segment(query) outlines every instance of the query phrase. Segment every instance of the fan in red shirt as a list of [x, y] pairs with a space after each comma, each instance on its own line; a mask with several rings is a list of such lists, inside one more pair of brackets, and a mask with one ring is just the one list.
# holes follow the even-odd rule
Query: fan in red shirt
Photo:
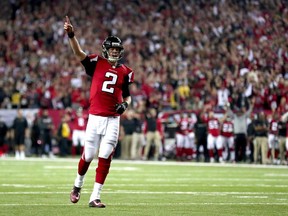
[[120, 39], [115, 36], [110, 36], [105, 39], [102, 44], [102, 56], [96, 54], [88, 55], [82, 50], [74, 33], [74, 29], [67, 15], [64, 25], [64, 30], [68, 35], [70, 45], [74, 53], [85, 69], [87, 75], [91, 77], [90, 98], [90, 104], [89, 113], [85, 136], [84, 151], [78, 165], [78, 170], [73, 189], [70, 194], [70, 199], [72, 203], [77, 203], [80, 198], [80, 192], [83, 185], [85, 175], [92, 161], [98, 151], [98, 166], [96, 170], [95, 182], [93, 191], [90, 197], [89, 207], [104, 208], [105, 206], [100, 199], [100, 194], [106, 178], [108, 174], [113, 154], [118, 141], [120, 126], [120, 116], [127, 108], [131, 101], [129, 86], [133, 81], [134, 77], [133, 71], [128, 67], [118, 62], [122, 57], [124, 52], [124, 48]]

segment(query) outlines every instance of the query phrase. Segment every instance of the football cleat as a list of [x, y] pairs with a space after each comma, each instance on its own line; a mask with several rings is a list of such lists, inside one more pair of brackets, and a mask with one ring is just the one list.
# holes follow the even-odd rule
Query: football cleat
[[95, 199], [97, 200], [94, 200], [89, 203], [89, 207], [101, 208], [105, 208], [106, 207], [105, 204], [101, 203], [101, 200], [99, 199]]
[[75, 186], [74, 186], [70, 194], [70, 201], [73, 203], [77, 203], [80, 199], [80, 194], [81, 188], [79, 188]]

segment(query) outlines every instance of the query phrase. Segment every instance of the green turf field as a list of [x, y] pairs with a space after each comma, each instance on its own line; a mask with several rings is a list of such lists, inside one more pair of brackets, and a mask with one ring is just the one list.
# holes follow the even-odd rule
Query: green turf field
[[93, 185], [96, 161], [90, 166], [79, 203], [73, 205], [69, 200], [69, 194], [73, 185], [78, 159], [57, 159], [53, 160], [29, 158], [23, 161], [17, 161], [12, 158], [6, 159], [0, 159], [0, 216], [7, 216], [67, 216], [78, 215], [82, 216], [95, 215], [138, 216], [180, 216], [185, 215], [232, 216], [237, 215], [254, 216], [277, 216], [288, 215], [288, 168], [283, 166], [262, 166], [236, 165], [170, 162], [139, 162], [114, 160], [101, 197], [102, 201], [106, 204], [106, 209], [88, 208], [88, 202]]

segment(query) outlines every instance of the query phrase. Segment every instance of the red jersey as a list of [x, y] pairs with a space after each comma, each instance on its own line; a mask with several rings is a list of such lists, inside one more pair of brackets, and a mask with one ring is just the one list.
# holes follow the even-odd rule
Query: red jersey
[[234, 126], [232, 122], [230, 121], [224, 121], [221, 128], [221, 135], [225, 137], [232, 137], [233, 135], [234, 130]]
[[76, 130], [84, 130], [86, 129], [87, 119], [87, 118], [81, 116], [81, 117], [79, 116], [78, 118], [78, 116], [74, 119], [73, 124], [73, 129]]
[[187, 117], [185, 118], [181, 118], [179, 122], [177, 122], [178, 126], [177, 133], [185, 135], [188, 134], [190, 126], [190, 122], [188, 118]]
[[216, 118], [215, 118], [208, 119], [208, 123], [207, 121], [208, 127], [208, 134], [212, 134], [211, 135], [216, 137], [219, 136], [220, 132], [220, 124], [218, 119]]
[[87, 75], [91, 76], [92, 80], [90, 90], [90, 98], [89, 100], [90, 104], [89, 113], [94, 115], [105, 116], [120, 116], [116, 111], [115, 105], [123, 102], [123, 97], [130, 96], [128, 89], [128, 85], [132, 83], [134, 79], [134, 74], [132, 70], [126, 66], [122, 64], [120, 64], [115, 67], [110, 64], [106, 59], [98, 55], [95, 54], [88, 56], [81, 62], [85, 69]]
[[279, 135], [278, 134], [278, 122], [274, 120], [271, 120], [269, 124], [269, 134]]

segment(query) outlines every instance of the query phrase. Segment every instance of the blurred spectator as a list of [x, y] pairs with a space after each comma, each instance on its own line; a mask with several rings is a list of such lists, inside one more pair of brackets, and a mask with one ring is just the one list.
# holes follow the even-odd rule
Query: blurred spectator
[[18, 159], [25, 159], [25, 139], [27, 135], [28, 125], [28, 123], [26, 119], [23, 115], [23, 113], [21, 109], [18, 109], [17, 111], [17, 115], [14, 120], [13, 123], [12, 127], [13, 129], [13, 133], [15, 148], [15, 158]]
[[[285, 144], [286, 150], [286, 155], [284, 157], [286, 156], [286, 160], [285, 162], [283, 161], [284, 164], [287, 164], [288, 160], [288, 140], [287, 142], [288, 138], [288, 112], [284, 113], [281, 117], [281, 122], [286, 123], [286, 140]], [[282, 130], [284, 130], [285, 127], [283, 127]], [[285, 131], [281, 131], [283, 132]]]
[[41, 156], [42, 154], [42, 145], [41, 134], [39, 122], [39, 115], [40, 114], [36, 113], [30, 129], [30, 135], [32, 146], [32, 154], [36, 155], [37, 156]]
[[265, 117], [265, 113], [261, 112], [258, 115], [258, 116], [254, 123], [255, 134], [255, 138], [253, 142], [254, 146], [254, 163], [258, 163], [259, 161], [259, 156], [261, 156], [261, 160], [262, 164], [267, 164], [268, 162], [267, 158], [268, 148], [268, 131], [269, 127], [268, 122]]
[[253, 142], [254, 144], [255, 134], [254, 123], [256, 119], [256, 114], [255, 116], [252, 112], [249, 119], [250, 121], [249, 123], [248, 121], [247, 132], [247, 149], [249, 154], [246, 154], [248, 158], [247, 159], [246, 157], [247, 161], [254, 162], [254, 147]]
[[244, 106], [240, 109], [241, 108], [237, 108], [233, 111], [231, 110], [229, 106], [228, 105], [228, 110], [227, 114], [233, 116], [234, 131], [235, 153], [235, 161], [238, 162], [242, 161], [245, 162], [247, 158], [246, 157], [246, 149], [248, 148], [247, 143], [247, 134], [248, 126], [247, 121], [249, 118], [254, 106], [254, 100], [252, 99], [248, 109], [247, 111], [246, 106]]
[[220, 110], [224, 110], [225, 105], [229, 102], [229, 97], [230, 93], [228, 89], [225, 85], [222, 80], [220, 80], [217, 86], [217, 105]]
[[3, 121], [1, 115], [0, 117], [0, 157], [5, 156], [8, 152], [8, 146], [6, 142], [5, 144], [6, 139], [7, 131], [8, 133], [8, 128], [5, 122]]
[[146, 140], [145, 148], [143, 158], [144, 160], [148, 160], [150, 157], [150, 153], [152, 154], [151, 156], [153, 160], [159, 160], [160, 158], [161, 151], [162, 146], [163, 130], [161, 122], [157, 118], [157, 113], [156, 109], [151, 108], [147, 114], [146, 118], [144, 122], [144, 133]]
[[125, 116], [123, 120], [121, 121], [121, 125], [122, 125], [124, 130], [124, 134], [123, 138], [121, 142], [121, 159], [125, 159], [125, 160], [133, 158], [131, 157], [132, 147], [132, 136], [136, 128], [135, 127], [133, 115], [133, 110], [128, 109], [125, 114]]
[[70, 155], [70, 147], [72, 146], [69, 146], [69, 139], [71, 135], [71, 131], [70, 127], [68, 123], [70, 120], [70, 116], [66, 113], [62, 116], [61, 122], [58, 128], [57, 134], [59, 142], [59, 156], [64, 157]]
[[42, 144], [42, 156], [44, 157], [48, 156], [51, 158], [55, 157], [54, 156], [52, 149], [52, 137], [54, 128], [54, 124], [52, 119], [49, 115], [49, 113], [47, 109], [44, 109], [41, 116], [39, 120], [39, 124]]
[[286, 146], [286, 137], [288, 133], [287, 131], [288, 131], [287, 127], [288, 123], [286, 123], [285, 118], [280, 118], [280, 120], [278, 124], [278, 128], [279, 144], [279, 152], [280, 164], [285, 165], [287, 164], [287, 161], [285, 160], [286, 156], [286, 150], [288, 143]]
[[117, 145], [115, 149], [114, 156], [112, 157], [117, 158], [119, 158], [117, 159], [121, 158], [121, 149], [122, 141], [125, 135], [124, 129], [122, 125], [120, 124], [119, 136]]
[[206, 162], [210, 161], [209, 160], [209, 157], [207, 147], [207, 125], [205, 119], [205, 112], [203, 109], [197, 116], [197, 120], [194, 126], [195, 130], [195, 135], [196, 153], [196, 160], [199, 161], [203, 160]]
[[[275, 89], [279, 89], [276, 95], [280, 97], [287, 94], [288, 65], [287, 36], [287, 15], [288, 11], [286, 2], [282, 0], [274, 1], [247, 1], [243, 4], [236, 1], [216, 1], [212, 3], [203, 1], [157, 1], [151, 0], [139, 3], [132, 1], [128, 3], [126, 7], [122, 7], [123, 1], [112, 2], [98, 1], [96, 10], [93, 6], [93, 1], [85, 1], [70, 0], [69, 5], [80, 10], [85, 10], [86, 14], [71, 12], [72, 21], [83, 34], [79, 40], [81, 44], [87, 52], [91, 52], [92, 48], [101, 46], [100, 41], [109, 34], [116, 34], [123, 38], [124, 46], [128, 47], [124, 60], [127, 65], [133, 65], [137, 82], [137, 89], [142, 99], [148, 102], [146, 108], [153, 107], [157, 109], [179, 109], [191, 107], [193, 102], [190, 98], [191, 94], [200, 96], [201, 100], [204, 104], [215, 103], [221, 107], [226, 100], [237, 93], [237, 86], [241, 86], [246, 97], [256, 96], [255, 109], [269, 109], [279, 105], [279, 100], [275, 100]], [[63, 16], [63, 11], [67, 11], [67, 2], [61, 1], [29, 1], [10, 4], [9, 1], [1, 1], [2, 15], [0, 21], [0, 76], [3, 81], [1, 85], [0, 98], [1, 107], [9, 108], [13, 102], [13, 107], [32, 107], [61, 109], [70, 106], [77, 109], [79, 105], [87, 104], [90, 80], [83, 75], [83, 69], [77, 66], [74, 56], [70, 61], [67, 57], [69, 46], [64, 47], [58, 45], [63, 43], [68, 45], [67, 38], [63, 37], [64, 32], [60, 28]], [[101, 17], [101, 21], [93, 20], [82, 24], [83, 16], [89, 16], [96, 13]], [[97, 31], [103, 23], [110, 23], [105, 31]], [[236, 98], [235, 104], [241, 109], [240, 101]], [[100, 40], [90, 40], [91, 37], [100, 38]], [[138, 99], [133, 104], [134, 109], [138, 103]], [[163, 102], [157, 100], [163, 97]], [[234, 101], [231, 105], [234, 110]], [[205, 87], [207, 92], [203, 94]]]
[[132, 133], [132, 138], [131, 155], [131, 159], [133, 160], [142, 158], [142, 150], [145, 144], [145, 140], [144, 135], [142, 130], [143, 118], [141, 114], [137, 112], [133, 111], [134, 130], [133, 135]]

